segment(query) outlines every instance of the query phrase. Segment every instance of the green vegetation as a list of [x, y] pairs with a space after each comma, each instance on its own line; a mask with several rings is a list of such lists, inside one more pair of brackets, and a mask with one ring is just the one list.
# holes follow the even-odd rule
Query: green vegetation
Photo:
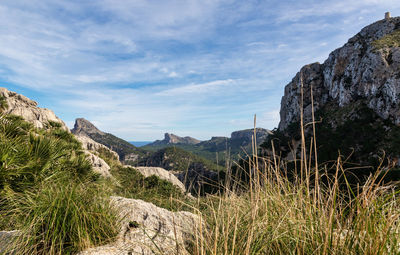
[[16, 222], [15, 227], [21, 231], [22, 235], [18, 237], [14, 244], [16, 254], [72, 254], [89, 247], [111, 241], [118, 233], [119, 229], [116, 214], [110, 206], [108, 199], [109, 193], [104, 191], [104, 185], [97, 184], [89, 181], [82, 182], [77, 182], [71, 181], [69, 177], [63, 181], [52, 182], [46, 181], [36, 187], [34, 192], [26, 192], [22, 194], [16, 194], [7, 197], [7, 201], [9, 209], [7, 213], [8, 218], [13, 218]]
[[[270, 146], [268, 156], [253, 155], [247, 158], [247, 164], [239, 165], [241, 172], [247, 174], [247, 186], [233, 173], [227, 176], [228, 190], [224, 195], [205, 197], [197, 211], [206, 223], [197, 229], [196, 237], [189, 251], [193, 254], [353, 254], [399, 254], [400, 230], [400, 202], [398, 186], [384, 183], [385, 176], [392, 167], [381, 160], [383, 164], [375, 167], [373, 173], [364, 173], [367, 178], [355, 188], [350, 182], [348, 178], [354, 170], [353, 165], [345, 164], [348, 157], [336, 152], [333, 147], [331, 156], [336, 155], [328, 163], [301, 158], [291, 165], [281, 157], [293, 140], [301, 141], [300, 124], [293, 123], [285, 132], [277, 131], [263, 146], [266, 151], [268, 142]], [[329, 139], [330, 146], [342, 146], [352, 144], [351, 139], [356, 142], [360, 142], [364, 139], [373, 139], [373, 134], [381, 138], [386, 135], [374, 133], [380, 131], [368, 125], [380, 123], [374, 114], [361, 103], [353, 108], [342, 109], [328, 108], [333, 111], [320, 112], [320, 117], [330, 125], [333, 117], [341, 131], [350, 133], [335, 133], [337, 129], [317, 129], [315, 133], [327, 132], [323, 139]], [[315, 136], [307, 135], [307, 139], [300, 143], [297, 149], [304, 155], [318, 155], [318, 159], [322, 158], [320, 149], [326, 152], [330, 149], [321, 147], [327, 142], [320, 138], [317, 146], [309, 141]], [[364, 126], [352, 126], [358, 133], [346, 129], [353, 122]], [[377, 145], [385, 145], [389, 139], [385, 139]], [[289, 177], [289, 172], [298, 174]], [[371, 149], [367, 143], [366, 148]], [[337, 139], [337, 143], [332, 142]]]
[[372, 46], [377, 50], [388, 47], [400, 47], [400, 30], [396, 30], [391, 33], [386, 35], [379, 39], [372, 42]]
[[141, 165], [158, 166], [171, 171], [177, 172], [182, 176], [183, 182], [188, 190], [193, 194], [204, 195], [207, 193], [211, 194], [217, 192], [222, 188], [221, 184], [224, 183], [224, 178], [226, 169], [223, 167], [201, 157], [177, 147], [167, 147], [152, 154], [139, 163]]
[[131, 167], [123, 167], [114, 154], [104, 149], [99, 149], [96, 153], [110, 164], [114, 179], [104, 179], [94, 173], [81, 148], [81, 144], [77, 141], [71, 133], [62, 129], [57, 122], [48, 122], [45, 129], [35, 129], [30, 123], [24, 122], [20, 116], [0, 116], [0, 230], [10, 230], [17, 229], [22, 232], [8, 248], [19, 254], [72, 254], [92, 246], [99, 245], [112, 241], [119, 231], [118, 220], [109, 200], [111, 195], [119, 195], [131, 198], [141, 199], [171, 210], [177, 210], [184, 209], [184, 204], [190, 203], [180, 189], [170, 183], [155, 176], [145, 177]]
[[57, 125], [48, 124], [49, 129], [44, 130], [36, 129], [30, 124], [24, 121], [20, 117], [2, 115], [0, 119], [0, 215], [0, 229], [17, 229], [22, 232], [9, 249], [15, 249], [17, 254], [67, 254], [78, 251], [90, 246], [105, 243], [116, 235], [117, 222], [104, 193], [105, 188], [101, 183], [98, 176], [92, 172], [90, 163], [86, 160], [80, 144], [69, 132], [63, 130]]
[[109, 182], [109, 187], [112, 187], [114, 194], [120, 196], [128, 198], [141, 199], [145, 201], [150, 202], [160, 207], [175, 211], [184, 209], [183, 205], [190, 202], [180, 189], [171, 183], [156, 176], [152, 176], [146, 177], [132, 167], [122, 165], [112, 153], [108, 150], [101, 148], [97, 150], [97, 155], [104, 159], [111, 168], [110, 172], [116, 180], [113, 182]]
[[[205, 141], [195, 144], [188, 144], [178, 143], [173, 145], [169, 144], [147, 145], [140, 148], [154, 152], [158, 150], [170, 147], [174, 147], [179, 148], [192, 153], [198, 156], [213, 162], [219, 165], [224, 166], [245, 157], [249, 154], [251, 154], [252, 147], [251, 141], [249, 141], [245, 138], [238, 138], [234, 139], [225, 137], [214, 137], [210, 140]], [[242, 132], [246, 131], [251, 132], [251, 130], [243, 130]], [[257, 143], [259, 144], [263, 141], [259, 141]]]
[[[217, 149], [218, 150], [208, 148], [202, 145], [180, 144], [176, 144], [172, 145], [158, 145], [146, 146], [140, 147], [143, 149], [151, 152], [155, 152], [162, 149], [172, 147], [179, 148], [198, 156], [203, 158], [216, 164], [223, 166], [226, 164], [226, 159], [231, 157], [227, 154], [226, 146], [225, 145], [223, 149]], [[219, 148], [219, 142], [218, 144], [218, 148]]]

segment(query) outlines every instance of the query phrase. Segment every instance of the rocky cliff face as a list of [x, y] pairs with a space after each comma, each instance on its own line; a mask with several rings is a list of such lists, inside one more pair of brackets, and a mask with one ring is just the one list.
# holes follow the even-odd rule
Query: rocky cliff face
[[36, 102], [22, 95], [15, 92], [10, 91], [5, 88], [0, 88], [0, 97], [4, 100], [6, 107], [2, 112], [5, 114], [9, 114], [21, 116], [25, 120], [31, 123], [38, 128], [44, 128], [48, 126], [50, 122], [59, 123], [62, 129], [69, 130], [65, 123], [55, 115], [53, 111], [45, 108], [39, 108]]
[[353, 37], [342, 47], [332, 52], [323, 64], [316, 63], [304, 66], [289, 84], [285, 88], [285, 92], [281, 102], [279, 130], [285, 130], [290, 123], [299, 121], [301, 105], [303, 103], [305, 121], [309, 121], [311, 117], [311, 88], [313, 93], [315, 111], [320, 109], [329, 102], [341, 107], [347, 106], [361, 100], [367, 101], [367, 106], [382, 118], [390, 120], [396, 124], [400, 124], [400, 106], [399, 102], [400, 92], [400, 42], [399, 37], [400, 17], [378, 21], [366, 27]]

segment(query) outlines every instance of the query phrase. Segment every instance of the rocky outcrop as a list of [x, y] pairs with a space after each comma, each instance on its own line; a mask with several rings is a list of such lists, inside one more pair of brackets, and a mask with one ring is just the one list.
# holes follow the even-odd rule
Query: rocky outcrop
[[22, 95], [15, 92], [10, 91], [5, 88], [0, 88], [0, 98], [4, 99], [7, 107], [2, 111], [5, 114], [9, 114], [21, 116], [25, 120], [31, 123], [38, 128], [46, 128], [49, 124], [51, 122], [59, 123], [62, 129], [69, 130], [65, 123], [55, 115], [53, 111], [45, 108], [39, 108], [37, 102], [34, 101]]
[[194, 145], [199, 143], [202, 142], [194, 138], [188, 136], [184, 137], [181, 137], [173, 134], [167, 133], [164, 134], [164, 139], [162, 140], [158, 140], [150, 144], [147, 145], [150, 146], [157, 146], [164, 145], [181, 144], [185, 144]]
[[148, 177], [154, 175], [162, 179], [170, 182], [174, 185], [180, 188], [183, 193], [186, 193], [186, 189], [182, 182], [171, 172], [159, 167], [137, 167], [133, 168], [135, 169], [143, 175], [143, 176]]
[[285, 130], [290, 123], [299, 121], [301, 105], [303, 104], [305, 122], [311, 121], [311, 89], [313, 90], [314, 106], [315, 110], [320, 109], [329, 102], [341, 107], [363, 100], [368, 103], [368, 107], [382, 118], [390, 120], [396, 124], [400, 124], [400, 106], [399, 102], [400, 94], [400, 42], [397, 42], [400, 25], [400, 16], [379, 21], [364, 28], [342, 47], [332, 52], [323, 64], [316, 63], [305, 66], [285, 88], [285, 93], [281, 102], [279, 130]]
[[119, 197], [112, 197], [112, 203], [118, 211], [121, 223], [121, 229], [116, 241], [107, 245], [86, 250], [80, 253], [80, 255], [103, 255], [107, 254], [111, 255], [130, 254], [142, 254], [146, 255], [155, 254], [189, 254], [186, 247], [193, 239], [199, 220], [198, 216], [188, 212], [172, 212], [141, 200], [130, 199]]
[[85, 151], [86, 157], [87, 159], [91, 164], [93, 168], [93, 171], [107, 178], [111, 177], [110, 170], [111, 169], [110, 167], [103, 159], [96, 155], [88, 151]]

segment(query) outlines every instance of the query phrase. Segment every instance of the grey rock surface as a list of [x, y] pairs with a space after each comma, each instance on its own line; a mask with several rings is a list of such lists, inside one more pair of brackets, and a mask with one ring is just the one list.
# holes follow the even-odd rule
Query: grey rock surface
[[141, 200], [130, 199], [119, 197], [112, 197], [112, 203], [118, 211], [121, 222], [121, 229], [116, 241], [110, 244], [89, 249], [80, 253], [80, 255], [102, 255], [108, 254], [112, 255], [129, 254], [142, 254], [146, 255], [155, 254], [189, 254], [184, 245], [193, 238], [194, 232], [199, 221], [198, 216], [188, 212], [172, 212]]
[[77, 118], [75, 122], [74, 127], [74, 128], [70, 131], [76, 135], [83, 135], [88, 136], [88, 134], [97, 134], [104, 135], [105, 133], [101, 131], [89, 121], [83, 118]]
[[31, 123], [38, 128], [45, 128], [49, 121], [57, 122], [61, 124], [62, 129], [69, 131], [68, 127], [67, 127], [63, 121], [56, 116], [52, 110], [38, 107], [36, 102], [22, 95], [15, 92], [10, 91], [5, 88], [0, 87], [0, 97], [4, 98], [8, 106], [4, 111], [5, 114], [11, 114], [21, 116], [25, 120]]
[[91, 163], [94, 172], [98, 173], [104, 177], [106, 177], [107, 178], [112, 176], [110, 173], [110, 167], [103, 159], [92, 153], [88, 151], [85, 151], [86, 156], [87, 160]]

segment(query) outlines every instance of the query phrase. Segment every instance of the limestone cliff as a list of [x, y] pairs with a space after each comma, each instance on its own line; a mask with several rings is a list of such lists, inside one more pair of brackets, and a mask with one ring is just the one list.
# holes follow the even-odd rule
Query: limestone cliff
[[400, 92], [400, 43], [399, 39], [400, 17], [397, 17], [378, 21], [366, 27], [353, 37], [342, 47], [332, 52], [323, 64], [316, 63], [304, 66], [289, 84], [285, 87], [285, 91], [281, 104], [279, 130], [285, 130], [290, 123], [299, 121], [300, 117], [301, 95], [301, 88], [303, 92], [303, 105], [305, 120], [309, 122], [311, 114], [311, 100], [310, 93], [312, 87], [315, 111], [321, 108], [329, 102], [341, 107], [347, 106], [364, 99], [369, 108], [384, 119], [388, 119], [396, 124], [400, 124], [400, 106], [399, 102]]
[[400, 165], [400, 149], [398, 140], [400, 130], [400, 17], [396, 17], [378, 21], [364, 28], [343, 46], [333, 51], [323, 64], [315, 63], [304, 66], [285, 88], [281, 103], [279, 128], [267, 140], [263, 145], [264, 153], [268, 154], [274, 139], [275, 153], [287, 158], [299, 157], [300, 131], [300, 113], [303, 108], [306, 140], [310, 141], [312, 134], [312, 125], [307, 125], [311, 120], [312, 113], [311, 98], [311, 90], [313, 97], [315, 114], [318, 157], [318, 161], [323, 162], [334, 160], [340, 155], [347, 157], [349, 162], [360, 164], [364, 166], [378, 166], [383, 156], [390, 161]]

